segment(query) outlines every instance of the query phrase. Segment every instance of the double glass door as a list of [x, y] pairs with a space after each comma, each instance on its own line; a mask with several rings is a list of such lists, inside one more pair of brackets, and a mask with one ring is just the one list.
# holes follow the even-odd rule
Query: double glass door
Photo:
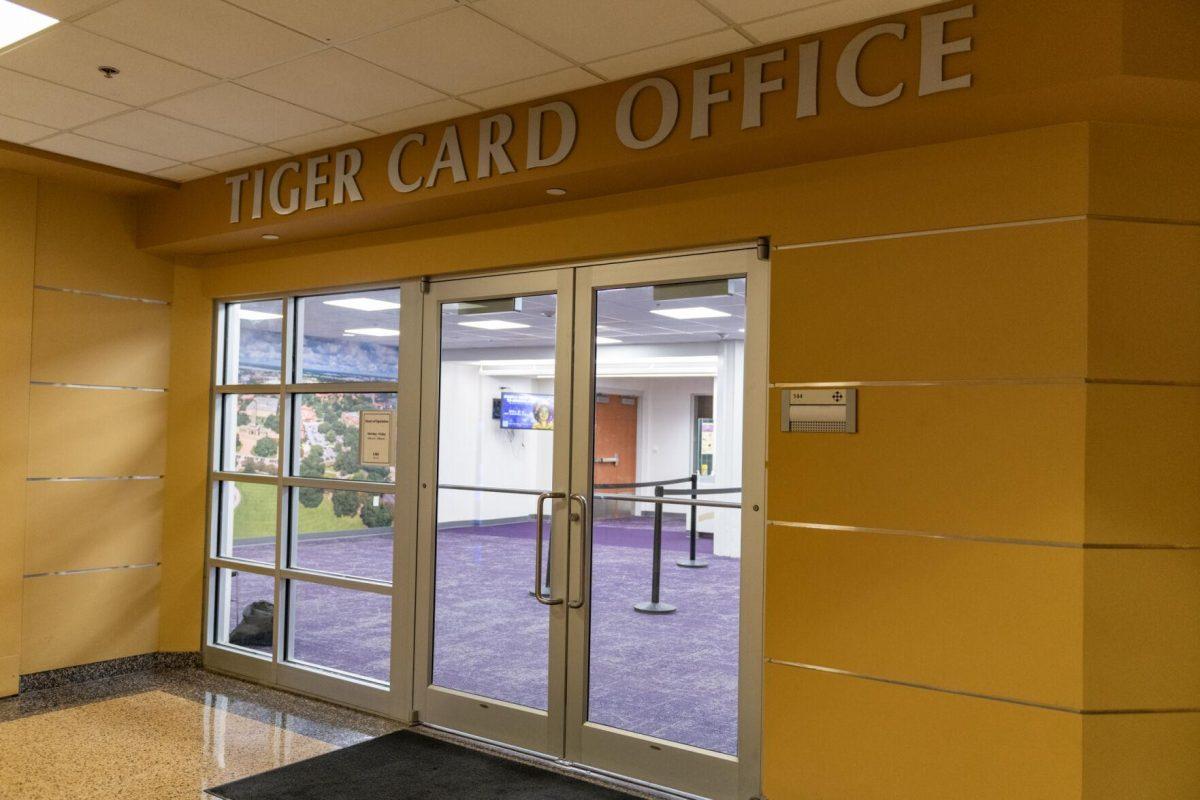
[[413, 705], [421, 720], [592, 768], [707, 797], [750, 797], [757, 791], [761, 657], [762, 437], [765, 396], [762, 305], [765, 277], [752, 249], [436, 282], [423, 299], [416, 613]]

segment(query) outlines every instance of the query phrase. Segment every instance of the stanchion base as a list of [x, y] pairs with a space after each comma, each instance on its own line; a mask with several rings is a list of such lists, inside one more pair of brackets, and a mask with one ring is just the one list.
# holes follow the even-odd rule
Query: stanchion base
[[705, 568], [709, 565], [706, 561], [695, 559], [681, 559], [676, 562], [678, 567], [693, 568]]
[[639, 612], [649, 614], [666, 614], [673, 613], [677, 610], [676, 606], [667, 603], [646, 601], [634, 604], [634, 609]]

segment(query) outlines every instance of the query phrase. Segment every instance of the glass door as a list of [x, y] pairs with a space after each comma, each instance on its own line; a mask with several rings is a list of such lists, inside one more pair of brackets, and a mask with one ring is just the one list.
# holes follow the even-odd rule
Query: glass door
[[[752, 251], [744, 250], [583, 268], [577, 271], [572, 492], [587, 498], [589, 512], [571, 541], [571, 585], [569, 594], [566, 759], [578, 763], [706, 797], [749, 797], [757, 794], [761, 642], [762, 445], [766, 353], [760, 349], [764, 268]], [[708, 416], [696, 424], [696, 398], [710, 398]]]
[[572, 291], [571, 270], [434, 283], [426, 299], [422, 414], [421, 535], [416, 698], [420, 720], [551, 755], [562, 753], [567, 569]]

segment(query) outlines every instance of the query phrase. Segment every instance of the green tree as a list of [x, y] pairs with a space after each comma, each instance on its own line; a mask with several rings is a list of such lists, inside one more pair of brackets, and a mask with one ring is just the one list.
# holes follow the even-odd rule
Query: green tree
[[262, 422], [263, 426], [276, 433], [279, 431], [279, 425], [278, 416], [275, 414], [269, 414]]
[[393, 521], [393, 509], [391, 505], [382, 502], [378, 505], [368, 502], [363, 504], [360, 514], [362, 520], [367, 528], [378, 528], [391, 526]]
[[358, 512], [361, 504], [359, 493], [351, 491], [341, 490], [337, 490], [332, 493], [332, 503], [335, 516], [340, 517], [350, 517], [355, 516]]
[[252, 451], [255, 455], [265, 458], [270, 458], [276, 456], [278, 452], [278, 445], [277, 440], [267, 437], [262, 437], [255, 444]]
[[237, 416], [237, 422], [239, 426], [245, 426], [250, 424], [251, 420], [250, 416], [246, 413], [239, 410]]

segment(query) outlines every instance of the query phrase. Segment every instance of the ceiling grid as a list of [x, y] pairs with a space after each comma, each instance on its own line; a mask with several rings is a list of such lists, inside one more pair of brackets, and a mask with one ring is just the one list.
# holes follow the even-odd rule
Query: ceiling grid
[[[514, 104], [924, 5], [911, 0], [344, 0], [335, 4], [322, 0], [19, 0], [19, 4], [59, 19], [59, 23], [0, 50], [0, 139], [180, 182], [502, 106]], [[121, 72], [110, 79], [98, 67], [115, 66]]]

